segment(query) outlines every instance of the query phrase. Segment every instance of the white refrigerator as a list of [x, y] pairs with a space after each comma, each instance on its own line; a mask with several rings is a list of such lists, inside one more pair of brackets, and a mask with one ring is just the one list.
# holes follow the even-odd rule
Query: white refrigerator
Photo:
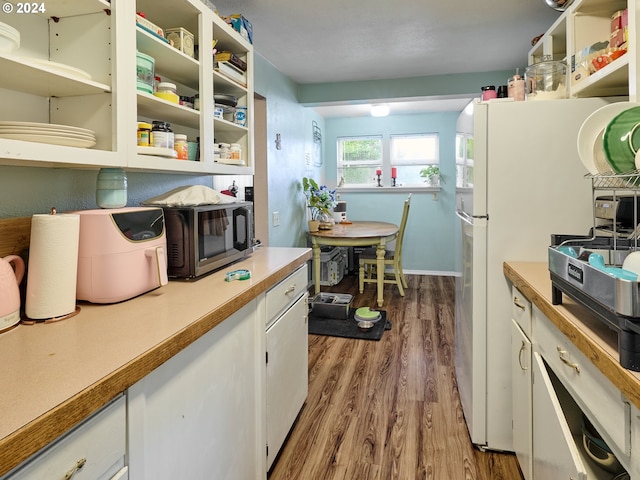
[[458, 160], [459, 173], [467, 173], [469, 185], [458, 183], [456, 213], [460, 220], [461, 250], [458, 261], [463, 275], [456, 277], [455, 332], [455, 370], [463, 411], [472, 442], [482, 448], [501, 451], [513, 451], [512, 429], [510, 337], [511, 291], [503, 272], [503, 261], [524, 261], [547, 262], [547, 250], [552, 233], [586, 234], [593, 224], [591, 182], [578, 155], [577, 136], [582, 123], [591, 113], [614, 99], [594, 98], [519, 102], [472, 102], [458, 118], [458, 149], [463, 151], [466, 162]]

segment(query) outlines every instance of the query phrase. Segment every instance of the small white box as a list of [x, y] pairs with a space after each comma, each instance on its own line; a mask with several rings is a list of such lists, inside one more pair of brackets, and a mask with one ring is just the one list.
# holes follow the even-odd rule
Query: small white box
[[173, 43], [173, 46], [187, 55], [193, 58], [194, 56], [194, 35], [182, 27], [174, 28], [165, 29], [165, 36], [168, 41]]

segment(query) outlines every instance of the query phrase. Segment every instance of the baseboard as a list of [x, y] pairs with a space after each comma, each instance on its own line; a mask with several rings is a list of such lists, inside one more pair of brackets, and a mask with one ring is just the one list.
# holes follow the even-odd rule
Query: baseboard
[[414, 270], [410, 270], [404, 269], [404, 273], [408, 275], [417, 275], [440, 276], [449, 276], [460, 277], [462, 276], [461, 272], [445, 271], [436, 271]]

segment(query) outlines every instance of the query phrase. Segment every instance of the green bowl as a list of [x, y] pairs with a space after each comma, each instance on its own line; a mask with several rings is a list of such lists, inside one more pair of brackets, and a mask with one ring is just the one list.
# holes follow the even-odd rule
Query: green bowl
[[620, 174], [635, 170], [635, 153], [640, 147], [640, 107], [633, 107], [622, 112], [612, 119], [605, 129], [603, 140], [603, 149], [607, 160], [613, 171]]

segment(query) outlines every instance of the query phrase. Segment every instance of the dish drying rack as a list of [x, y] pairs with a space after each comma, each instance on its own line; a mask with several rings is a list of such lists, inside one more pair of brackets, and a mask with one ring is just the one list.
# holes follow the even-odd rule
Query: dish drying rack
[[[636, 199], [640, 196], [640, 169], [621, 174], [610, 172], [599, 174], [589, 174], [584, 177], [592, 181], [593, 228], [590, 235], [552, 235], [549, 250], [549, 268], [552, 284], [552, 303], [556, 305], [561, 304], [563, 293], [587, 308], [599, 319], [618, 334], [618, 344], [619, 362], [625, 368], [635, 371], [640, 371], [640, 281], [628, 279], [624, 274], [628, 273], [620, 268], [629, 253], [640, 250], [640, 227], [638, 223], [639, 214]], [[595, 209], [595, 195], [604, 190], [615, 199], [618, 195], [634, 195], [633, 232], [623, 235], [617, 235], [615, 221], [613, 221], [613, 236], [597, 236]], [[592, 261], [595, 254], [600, 255], [604, 264]]]

